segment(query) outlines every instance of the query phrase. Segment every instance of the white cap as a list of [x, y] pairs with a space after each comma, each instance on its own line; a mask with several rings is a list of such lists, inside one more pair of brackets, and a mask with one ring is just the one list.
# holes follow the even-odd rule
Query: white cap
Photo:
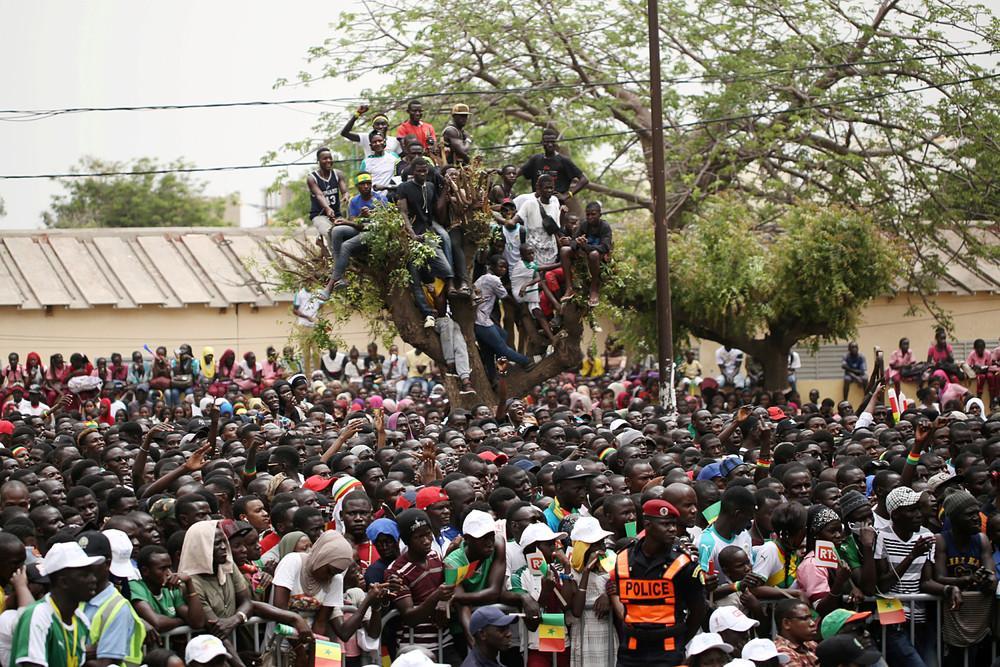
[[43, 574], [47, 576], [64, 569], [69, 569], [87, 567], [104, 562], [104, 557], [100, 556], [88, 557], [80, 545], [75, 542], [55, 543], [48, 551], [42, 563], [44, 570]]
[[398, 655], [398, 657], [391, 663], [391, 667], [449, 667], [449, 666], [434, 662], [432, 658], [428, 656], [424, 649], [418, 648], [414, 648]]
[[113, 529], [108, 529], [101, 532], [108, 538], [111, 549], [112, 557], [110, 570], [115, 576], [125, 578], [129, 580], [137, 580], [141, 578], [137, 570], [133, 565], [131, 560], [133, 545], [128, 535], [121, 530]]
[[740, 658], [737, 658], [732, 660], [728, 663], [726, 667], [756, 667], [755, 663], [751, 661]]
[[700, 654], [711, 649], [720, 649], [729, 655], [733, 650], [733, 646], [723, 641], [722, 637], [718, 633], [712, 632], [696, 634], [688, 644], [686, 655], [689, 659], [692, 656]]
[[462, 523], [462, 534], [475, 538], [479, 538], [496, 531], [496, 523], [493, 517], [489, 514], [481, 510], [471, 510]]
[[752, 639], [743, 648], [741, 658], [755, 662], [768, 660], [777, 658], [780, 664], [785, 664], [790, 661], [790, 657], [784, 653], [779, 653], [773, 641], [769, 639]]
[[620, 428], [630, 426], [630, 423], [623, 419], [619, 418], [612, 421], [609, 426], [610, 430], [614, 433], [616, 431]]
[[204, 634], [193, 637], [188, 643], [185, 652], [185, 663], [197, 662], [200, 663], [207, 663], [216, 657], [221, 655], [229, 657], [229, 655], [221, 639], [213, 635]]
[[541, 542], [547, 542], [568, 537], [564, 532], [554, 533], [545, 522], [533, 523], [528, 525], [523, 532], [518, 544], [522, 549], [531, 544]]
[[571, 532], [571, 540], [575, 542], [578, 541], [590, 544], [595, 544], [613, 535], [613, 533], [602, 529], [598, 519], [588, 516], [581, 516], [575, 523]]
[[725, 630], [729, 630], [743, 632], [759, 625], [759, 621], [746, 616], [737, 606], [720, 606], [712, 614], [709, 621], [709, 632], [718, 633]]

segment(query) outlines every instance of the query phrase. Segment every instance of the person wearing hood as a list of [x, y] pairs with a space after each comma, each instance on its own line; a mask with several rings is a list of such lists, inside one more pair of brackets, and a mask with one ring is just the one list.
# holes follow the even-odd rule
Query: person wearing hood
[[214, 348], [210, 346], [204, 346], [201, 352], [199, 382], [204, 385], [210, 384], [214, 381], [216, 373], [216, 361]]

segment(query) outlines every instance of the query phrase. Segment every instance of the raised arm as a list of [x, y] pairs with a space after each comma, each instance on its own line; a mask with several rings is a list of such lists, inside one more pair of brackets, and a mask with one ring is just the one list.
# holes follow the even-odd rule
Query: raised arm
[[355, 122], [368, 110], [369, 106], [364, 104], [359, 106], [354, 114], [347, 121], [340, 132], [340, 135], [348, 140], [356, 143], [360, 143], [360, 138], [358, 134], [352, 132]]

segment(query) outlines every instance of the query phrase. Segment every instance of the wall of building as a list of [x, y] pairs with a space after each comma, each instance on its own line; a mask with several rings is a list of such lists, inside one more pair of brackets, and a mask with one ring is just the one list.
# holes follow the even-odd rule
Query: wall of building
[[[937, 325], [933, 317], [925, 312], [915, 316], [906, 315], [912, 303], [904, 295], [893, 299], [887, 298], [877, 299], [863, 312], [856, 339], [871, 368], [874, 345], [880, 346], [887, 357], [897, 348], [899, 338], [908, 337], [917, 359], [923, 361], [928, 347], [932, 344], [934, 329]], [[940, 294], [934, 298], [938, 305], [951, 314], [954, 325], [950, 333], [950, 341], [971, 341], [977, 338], [985, 339], [990, 350], [997, 346], [1000, 333], [1000, 295], [989, 294], [973, 295]], [[826, 377], [801, 379], [797, 385], [800, 393], [804, 398], [812, 388], [818, 388], [822, 396], [840, 400], [842, 393], [842, 377], [834, 371], [824, 373]], [[707, 372], [718, 373], [713, 357], [720, 343], [705, 339], [698, 346], [701, 361]], [[857, 402], [862, 398], [861, 390], [856, 386], [851, 389], [850, 400]], [[910, 398], [914, 398], [916, 387], [904, 385], [903, 390]], [[841, 355], [846, 353], [847, 340], [835, 344]], [[807, 352], [800, 351], [803, 361], [807, 362]]]

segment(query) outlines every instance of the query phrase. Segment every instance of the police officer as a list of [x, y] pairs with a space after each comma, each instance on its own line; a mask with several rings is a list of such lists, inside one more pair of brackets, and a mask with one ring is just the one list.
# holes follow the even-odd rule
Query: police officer
[[617, 554], [615, 570], [612, 574], [612, 607], [624, 626], [624, 637], [619, 647], [617, 663], [619, 667], [659, 666], [672, 667], [683, 663], [685, 645], [696, 632], [704, 617], [706, 610], [701, 572], [696, 563], [679, 548], [675, 541], [678, 529], [679, 512], [671, 503], [653, 498], [642, 505], [645, 535]]

